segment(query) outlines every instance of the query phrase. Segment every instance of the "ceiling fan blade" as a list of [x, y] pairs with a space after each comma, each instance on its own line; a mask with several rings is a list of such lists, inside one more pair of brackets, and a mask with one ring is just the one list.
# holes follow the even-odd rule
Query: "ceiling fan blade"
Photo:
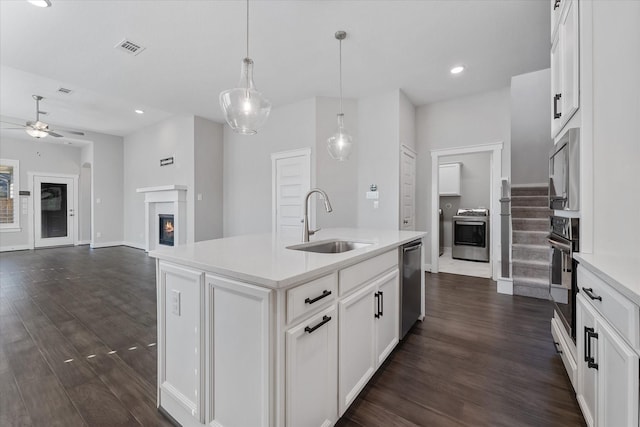
[[63, 135], [61, 135], [50, 130], [46, 132], [49, 133], [47, 134], [53, 137], [63, 137]]
[[2, 123], [18, 126], [22, 126], [20, 127], [24, 128], [26, 127], [24, 123], [18, 123], [12, 122], [1, 120], [0, 121]]
[[23, 130], [26, 128], [22, 127], [18, 127], [20, 128], [1, 128], [1, 130]]
[[81, 136], [85, 135], [84, 132], [68, 130], [64, 130], [63, 132], [75, 135], [81, 135]]

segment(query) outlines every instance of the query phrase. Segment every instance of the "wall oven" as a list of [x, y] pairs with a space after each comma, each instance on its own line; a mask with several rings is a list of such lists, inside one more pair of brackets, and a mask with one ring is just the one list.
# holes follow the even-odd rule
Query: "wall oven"
[[550, 155], [549, 170], [549, 205], [550, 209], [558, 210], [579, 211], [579, 205], [580, 156], [579, 143], [579, 128], [573, 128], [568, 130], [554, 147]]
[[575, 307], [577, 290], [576, 275], [577, 262], [573, 258], [573, 253], [579, 251], [579, 219], [551, 216], [550, 221], [550, 232], [548, 239], [550, 246], [550, 296], [553, 301], [555, 309], [569, 335], [575, 343], [576, 337], [575, 333], [576, 315]]
[[452, 258], [475, 261], [489, 262], [490, 251], [489, 240], [489, 209], [459, 209], [453, 219], [453, 235]]

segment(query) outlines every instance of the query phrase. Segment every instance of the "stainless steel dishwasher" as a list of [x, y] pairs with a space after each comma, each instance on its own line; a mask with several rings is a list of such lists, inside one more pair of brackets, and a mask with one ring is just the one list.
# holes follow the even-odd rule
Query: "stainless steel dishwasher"
[[401, 303], [400, 312], [401, 323], [400, 328], [400, 339], [403, 339], [407, 333], [419, 318], [421, 314], [421, 276], [422, 272], [421, 263], [421, 255], [422, 241], [419, 239], [403, 245], [400, 253], [402, 270], [400, 288], [400, 299]]

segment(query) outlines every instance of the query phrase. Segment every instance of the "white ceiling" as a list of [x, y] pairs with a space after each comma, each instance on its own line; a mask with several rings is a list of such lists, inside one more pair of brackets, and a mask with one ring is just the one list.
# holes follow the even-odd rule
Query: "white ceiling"
[[[218, 103], [218, 93], [236, 85], [245, 48], [245, 2], [241, 0], [217, 1], [171, 0], [80, 1], [52, 0], [53, 7], [42, 9], [20, 0], [0, 0], [0, 115], [32, 121], [36, 112], [32, 94], [45, 96], [40, 108], [50, 113], [45, 120], [58, 126], [121, 135], [125, 135], [176, 114], [192, 114], [224, 122]], [[338, 96], [338, 43], [334, 37], [335, 30], [346, 30], [349, 36], [343, 43], [344, 97], [359, 98], [400, 87], [417, 106], [437, 101], [509, 86], [511, 76], [549, 67], [549, 2], [541, 0], [443, 0], [439, 1], [253, 0], [250, 4], [250, 55], [255, 61], [255, 86], [272, 101], [275, 107], [315, 96]], [[113, 49], [125, 37], [147, 48], [138, 57]], [[462, 75], [451, 76], [449, 67], [461, 63], [468, 67]], [[70, 96], [56, 93], [61, 85], [74, 91]], [[147, 111], [143, 116], [133, 113], [136, 107]]]

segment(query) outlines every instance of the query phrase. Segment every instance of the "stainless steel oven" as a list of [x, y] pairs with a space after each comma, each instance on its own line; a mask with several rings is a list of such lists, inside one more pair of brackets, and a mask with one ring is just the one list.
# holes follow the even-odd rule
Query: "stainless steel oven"
[[577, 288], [576, 279], [576, 269], [577, 263], [573, 258], [573, 253], [579, 251], [579, 219], [551, 216], [550, 221], [550, 232], [548, 239], [550, 246], [550, 296], [554, 303], [555, 310], [562, 321], [564, 327], [575, 343], [576, 337], [575, 332], [576, 314], [575, 309]]
[[453, 235], [452, 258], [475, 261], [489, 262], [490, 251], [489, 240], [489, 209], [459, 209], [453, 219]]

